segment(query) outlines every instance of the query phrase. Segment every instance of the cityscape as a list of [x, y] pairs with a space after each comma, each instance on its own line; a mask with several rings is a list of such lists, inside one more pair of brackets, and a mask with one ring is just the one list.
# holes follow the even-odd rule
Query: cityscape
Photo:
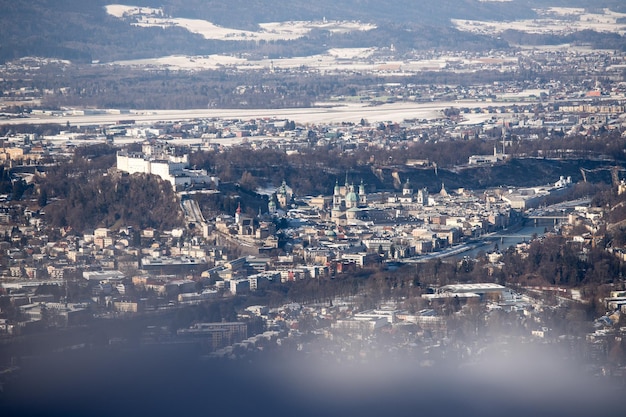
[[[444, 27], [450, 42], [417, 47], [401, 37], [386, 38], [391, 22], [330, 13], [317, 19], [233, 25], [184, 14], [178, 3], [117, 5], [103, 4], [86, 13], [132, 33], [161, 30], [163, 52], [129, 53], [93, 42], [90, 59], [59, 37], [59, 49], [37, 54], [16, 42], [14, 57], [0, 60], [0, 400], [9, 415], [116, 415], [132, 413], [163, 415], [179, 412], [280, 415], [403, 415], [428, 414], [609, 415], [619, 411], [626, 381], [626, 227], [626, 10], [610, 3], [593, 8], [532, 6], [533, 16], [499, 20], [486, 15], [492, 11], [534, 3], [514, 0], [507, 2], [471, 1], [484, 8], [485, 18], [450, 15]], [[197, 41], [199, 53], [171, 50], [166, 35]]]

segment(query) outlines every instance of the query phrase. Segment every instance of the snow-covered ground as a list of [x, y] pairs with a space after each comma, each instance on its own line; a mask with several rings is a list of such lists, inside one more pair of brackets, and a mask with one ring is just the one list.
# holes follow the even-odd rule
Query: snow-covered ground
[[355, 31], [368, 31], [377, 28], [374, 24], [351, 21], [319, 21], [315, 22], [297, 21], [260, 23], [260, 31], [248, 31], [222, 27], [205, 20], [172, 17], [166, 16], [162, 9], [113, 4], [105, 6], [107, 13], [121, 19], [128, 19], [132, 25], [147, 27], [169, 27], [176, 26], [184, 28], [191, 32], [202, 35], [205, 39], [218, 40], [265, 41], [294, 40], [305, 36], [314, 29], [320, 29], [329, 31], [333, 33], [347, 33]]
[[602, 13], [590, 13], [581, 8], [550, 7], [543, 9], [536, 9], [538, 19], [529, 19], [505, 22], [452, 19], [456, 27], [460, 30], [479, 34], [498, 35], [509, 29], [516, 30], [527, 33], [565, 35], [584, 30], [593, 30], [599, 32], [610, 32], [622, 35], [626, 34], [626, 24], [618, 23], [618, 19], [626, 18], [626, 14], [604, 9]]
[[380, 66], [380, 63], [362, 61], [375, 50], [371, 48], [346, 48], [345, 50], [339, 49], [333, 49], [324, 54], [301, 57], [274, 59], [263, 59], [259, 60], [229, 55], [219, 55], [193, 56], [177, 55], [148, 59], [116, 61], [109, 64], [142, 67], [166, 67], [173, 70], [192, 70], [215, 69], [227, 67], [239, 70], [278, 69], [285, 69], [306, 67], [322, 71], [334, 71], [343, 70], [347, 71], [372, 70]]
[[[226, 67], [230, 67], [249, 66], [250, 69], [263, 68], [264, 66], [261, 64], [254, 66], [249, 64], [245, 58], [240, 58], [228, 55], [186, 56], [188, 55], [173, 55], [156, 58], [142, 59], [116, 61], [109, 64], [116, 65], [142, 67], [160, 67], [179, 70], [210, 69], [216, 69]], [[268, 63], [265, 67], [270, 67]]]
[[[384, 122], [401, 122], [405, 120], [420, 119], [432, 120], [442, 117], [442, 111], [447, 108], [454, 107], [484, 108], [502, 105], [509, 106], [523, 102], [509, 102], [466, 100], [458, 101], [422, 103], [406, 102], [391, 103], [374, 106], [366, 103], [350, 102], [340, 103], [318, 103], [318, 107], [306, 108], [260, 109], [200, 109], [178, 110], [137, 110], [124, 114], [66, 115], [57, 117], [42, 115], [25, 118], [3, 120], [3, 124], [69, 123], [76, 125], [113, 124], [122, 119], [131, 119], [138, 123], [147, 123], [161, 121], [180, 121], [206, 118], [239, 119], [269, 118], [288, 119], [303, 124], [329, 124], [347, 122], [358, 123], [362, 118], [371, 123]], [[474, 121], [485, 116], [478, 116], [466, 115]], [[489, 118], [495, 115], [491, 114]]]
[[[107, 13], [118, 18], [128, 20], [129, 24], [147, 27], [168, 27], [177, 26], [202, 35], [205, 39], [220, 40], [262, 41], [293, 40], [305, 36], [314, 29], [321, 29], [336, 33], [346, 33], [356, 31], [367, 31], [377, 28], [372, 24], [350, 21], [323, 21], [314, 22], [294, 21], [261, 23], [259, 31], [247, 31], [222, 27], [205, 20], [167, 17], [162, 9], [113, 4], [105, 6]], [[225, 55], [190, 56], [177, 55], [148, 59], [117, 61], [112, 64], [151, 67], [166, 67], [174, 70], [215, 69], [226, 67], [255, 70], [259, 69], [308, 67], [323, 71], [349, 70], [347, 71], [371, 70], [380, 67], [381, 63], [369, 62], [358, 62], [369, 59], [376, 50], [375, 48], [334, 48], [324, 54], [275, 60], [266, 59], [260, 60], [250, 60], [245, 57]]]
[[[468, 59], [455, 56], [413, 60], [394, 60], [378, 58], [389, 54], [382, 48], [333, 48], [323, 53], [309, 56], [272, 59], [252, 59], [244, 54], [232, 55], [221, 55], [189, 56], [177, 55], [146, 59], [118, 61], [111, 64], [151, 68], [167, 68], [173, 70], [198, 70], [228, 68], [239, 70], [285, 70], [302, 68], [323, 73], [350, 72], [379, 73], [399, 75], [410, 75], [424, 71], [437, 71], [454, 67], [454, 71], [470, 71], [474, 69], [490, 67], [495, 70], [512, 71], [517, 64], [516, 58], [499, 58], [489, 57], [477, 59]], [[337, 33], [372, 30], [377, 27], [372, 24], [350, 21], [327, 21], [307, 22], [299, 21], [263, 23], [258, 31], [246, 31], [221, 27], [205, 20], [176, 18], [165, 15], [163, 9], [112, 4], [105, 7], [109, 14], [124, 20], [133, 25], [166, 27], [173, 26], [183, 27], [208, 39], [253, 41], [292, 40], [304, 36], [314, 29], [322, 29]], [[550, 13], [568, 15], [569, 9], [548, 9]], [[483, 31], [487, 27], [481, 22], [467, 23], [471, 26], [480, 24]]]
[[516, 57], [486, 57], [469, 59], [456, 56], [441, 56], [429, 59], [401, 60], [393, 60], [375, 57], [380, 50], [376, 48], [332, 48], [325, 53], [308, 56], [274, 59], [250, 59], [244, 55], [215, 55], [195, 56], [175, 55], [156, 58], [116, 61], [106, 64], [151, 68], [167, 68], [171, 70], [206, 70], [224, 68], [235, 69], [239, 71], [263, 69], [267, 70], [296, 69], [305, 68], [323, 73], [341, 72], [392, 73], [396, 75], [410, 75], [424, 71], [438, 71], [448, 69], [452, 66], [457, 71], [491, 68], [503, 71], [513, 70], [518, 65]]

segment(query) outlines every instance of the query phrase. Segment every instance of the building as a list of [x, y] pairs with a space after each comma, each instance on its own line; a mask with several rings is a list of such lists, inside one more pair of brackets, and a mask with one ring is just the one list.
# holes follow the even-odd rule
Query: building
[[394, 324], [397, 320], [397, 316], [400, 312], [397, 310], [387, 310], [375, 309], [361, 312], [354, 315], [354, 320], [375, 320], [384, 319], [389, 324]]
[[147, 271], [153, 271], [161, 273], [185, 273], [198, 272], [204, 270], [207, 265], [205, 260], [201, 258], [196, 258], [188, 256], [181, 256], [179, 257], [143, 257], [141, 260], [141, 269]]
[[443, 286], [437, 289], [434, 294], [423, 294], [422, 297], [431, 300], [455, 298], [466, 300], [472, 298], [481, 301], [485, 301], [489, 299], [506, 300], [514, 298], [514, 293], [509, 289], [501, 285], [493, 283], [475, 283], [471, 284], [455, 284]]
[[178, 189], [188, 187], [194, 184], [219, 184], [219, 179], [209, 176], [205, 170], [194, 170], [188, 168], [189, 163], [188, 154], [177, 155], [173, 148], [160, 144], [143, 143], [142, 152], [133, 153], [125, 151], [117, 151], [117, 162], [116, 166], [119, 171], [125, 172], [130, 174], [139, 173], [155, 175], [166, 181], [170, 182], [175, 190]]
[[278, 207], [284, 210], [289, 209], [293, 199], [293, 190], [288, 186], [283, 179], [282, 185], [276, 190], [276, 196]]
[[348, 184], [347, 178], [345, 184], [342, 188], [337, 182], [334, 188], [331, 215], [332, 220], [338, 225], [342, 225], [355, 224], [359, 221], [363, 221], [367, 219], [367, 196], [363, 182], [359, 185], [358, 189], [352, 184]]
[[228, 281], [229, 285], [229, 289], [231, 293], [235, 295], [237, 294], [248, 293], [250, 290], [250, 281], [246, 278], [247, 279], [241, 278], [243, 279], [232, 279]]
[[369, 334], [381, 328], [389, 325], [388, 319], [384, 318], [351, 319], [342, 319], [338, 320], [331, 325], [333, 330], [345, 332], [349, 334], [351, 333], [362, 334]]
[[177, 331], [177, 335], [182, 339], [195, 342], [212, 350], [216, 350], [222, 347], [231, 345], [247, 338], [247, 325], [242, 322], [225, 322], [223, 323], [198, 323], [187, 329], [181, 329]]
[[110, 283], [110, 282], [117, 283], [121, 282], [122, 280], [126, 279], [126, 275], [120, 271], [112, 270], [108, 270], [104, 271], [83, 271], [83, 278], [90, 282], [96, 282], [101, 283], [105, 282]]
[[502, 153], [498, 153], [497, 149], [494, 145], [493, 155], [473, 155], [469, 157], [468, 163], [469, 165], [486, 164], [493, 164], [505, 160], [509, 157], [505, 152], [504, 146], [505, 142], [505, 135], [506, 131], [503, 125], [502, 132]]

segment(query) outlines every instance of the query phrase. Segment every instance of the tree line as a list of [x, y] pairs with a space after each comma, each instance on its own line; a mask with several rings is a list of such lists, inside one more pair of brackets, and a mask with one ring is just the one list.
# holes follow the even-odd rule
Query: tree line
[[[243, 146], [225, 148], [219, 152], [194, 152], [190, 159], [192, 165], [206, 169], [227, 182], [236, 182], [243, 188], [253, 191], [259, 186], [273, 185], [277, 186], [284, 180], [293, 188], [297, 195], [312, 195], [329, 194], [336, 181], [343, 182], [348, 174], [349, 181], [357, 183], [363, 180], [370, 190], [393, 190], [395, 186], [392, 173], [399, 172], [403, 182], [407, 178], [417, 186], [425, 186], [434, 191], [444, 182], [451, 187], [478, 189], [503, 185], [530, 186], [555, 181], [561, 176], [571, 176], [575, 183], [582, 179], [581, 168], [589, 170], [605, 167], [608, 162], [588, 160], [590, 155], [614, 157], [613, 164], [620, 168], [626, 161], [622, 150], [626, 145], [626, 138], [621, 137], [618, 132], [608, 132], [592, 140], [583, 136], [539, 141], [515, 140], [507, 152], [512, 156], [523, 154], [524, 158], [513, 158], [499, 164], [455, 170], [450, 168], [467, 163], [469, 156], [477, 154], [491, 154], [496, 140], [481, 139], [426, 141], [399, 141], [390, 149], [366, 146], [350, 151], [343, 151], [341, 141], [325, 146], [302, 147], [297, 154], [287, 155], [284, 151], [270, 148], [256, 149]], [[568, 148], [576, 158], [559, 160], [531, 157]], [[438, 168], [412, 168], [405, 165], [410, 159], [426, 159], [437, 164]], [[587, 175], [589, 182], [611, 182], [610, 172], [592, 172]], [[393, 127], [386, 126], [381, 134], [393, 134]], [[312, 144], [320, 133], [312, 131], [310, 135]]]

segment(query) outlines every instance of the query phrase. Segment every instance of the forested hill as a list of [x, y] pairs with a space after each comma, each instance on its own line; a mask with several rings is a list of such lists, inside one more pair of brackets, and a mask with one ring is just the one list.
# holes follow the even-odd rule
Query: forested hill
[[[490, 20], [521, 18], [534, 16], [534, 12], [527, 6], [526, 1], [509, 1], [505, 2], [472, 0], [397, 0], [393, 1], [377, 0], [318, 0], [313, 2], [305, 0], [280, 1], [276, 0], [162, 0], [147, 0], [154, 7], [162, 7], [168, 15], [205, 19], [228, 27], [250, 27], [255, 24], [263, 22], [298, 20], [358, 20], [377, 23], [406, 22], [449, 24], [451, 18]], [[147, 5], [146, 1], [128, 0], [128, 4]]]
[[[169, 28], [165, 30], [158, 28], [138, 28], [107, 14], [104, 8], [106, 1], [96, 0], [91, 1], [69, 0], [60, 1], [46, 0], [18, 1], [0, 0], [0, 62], [27, 56], [67, 59], [76, 62], [85, 62], [106, 57], [113, 59], [128, 57], [133, 51], [144, 52], [161, 50], [160, 54], [165, 55], [169, 53], [202, 53], [204, 41], [200, 35], [195, 35], [181, 28]], [[206, 45], [206, 52], [211, 51], [210, 45]]]
[[[65, 0], [61, 1], [45, 0], [18, 1], [0, 0], [0, 62], [27, 56], [51, 57], [83, 62], [153, 57], [174, 54], [199, 55], [248, 50], [256, 45], [245, 42], [207, 40], [180, 27], [157, 28], [132, 26], [129, 22], [107, 14], [104, 6], [116, 2], [111, 0]], [[402, 0], [391, 2], [376, 0], [348, 0], [339, 2], [327, 0], [312, 2], [300, 0], [285, 2], [274, 0], [129, 0], [118, 2], [132, 6], [149, 6], [162, 9], [168, 16], [201, 19], [230, 28], [256, 29], [261, 22], [300, 20], [356, 20], [378, 23], [382, 26], [391, 23], [395, 25], [425, 23], [449, 30], [450, 16], [484, 17], [502, 18], [508, 16], [529, 15], [529, 9], [480, 2], [476, 0], [443, 0], [439, 2]], [[457, 43], [461, 34], [435, 31], [431, 44], [446, 42]], [[386, 28], [374, 36], [378, 44], [387, 46], [397, 40]], [[378, 46], [362, 44], [367, 38], [351, 39], [351, 46]], [[434, 30], [419, 30], [420, 37], [428, 37]], [[327, 39], [312, 39], [319, 44], [328, 43]], [[292, 41], [296, 46], [300, 41]]]
[[314, 1], [302, 0], [121, 0], [121, 4], [162, 8], [166, 14], [171, 16], [203, 19], [228, 27], [253, 28], [257, 23], [302, 20], [319, 20], [323, 18], [330, 20], [357, 20], [382, 24], [387, 23], [423, 23], [442, 25], [449, 25], [451, 19], [492, 20], [508, 20], [530, 18], [535, 16], [534, 8], [546, 8], [551, 6], [589, 8], [599, 9], [607, 7], [615, 11], [626, 10], [626, 4], [621, 0], [551, 0], [437, 0], [320, 0]]
[[[275, 0], [124, 0], [117, 2], [110, 0], [34, 0], [24, 1], [0, 0], [0, 62], [27, 56], [51, 57], [83, 62], [154, 57], [175, 54], [208, 54], [251, 50], [257, 46], [252, 42], [207, 40], [180, 27], [155, 28], [133, 26], [129, 22], [107, 14], [105, 6], [112, 3], [122, 3], [126, 5], [161, 8], [167, 16], [202, 19], [230, 28], [255, 29], [262, 22], [302, 20], [357, 20], [377, 24], [378, 29], [364, 34], [327, 34], [327, 38], [311, 36], [307, 43], [336, 47], [386, 46], [403, 42], [408, 48], [455, 47], [464, 48], [464, 40], [475, 38], [471, 45], [480, 45], [484, 48], [501, 47], [505, 42], [496, 43], [452, 29], [450, 18], [496, 20], [532, 17], [534, 13], [527, 0], [518, 0], [505, 2], [472, 0], [397, 0], [392, 2], [380, 0], [319, 0], [315, 2], [300, 0], [286, 2]], [[300, 41], [277, 41], [294, 46], [299, 53], [306, 52]], [[564, 0], [552, 0], [562, 4]]]

